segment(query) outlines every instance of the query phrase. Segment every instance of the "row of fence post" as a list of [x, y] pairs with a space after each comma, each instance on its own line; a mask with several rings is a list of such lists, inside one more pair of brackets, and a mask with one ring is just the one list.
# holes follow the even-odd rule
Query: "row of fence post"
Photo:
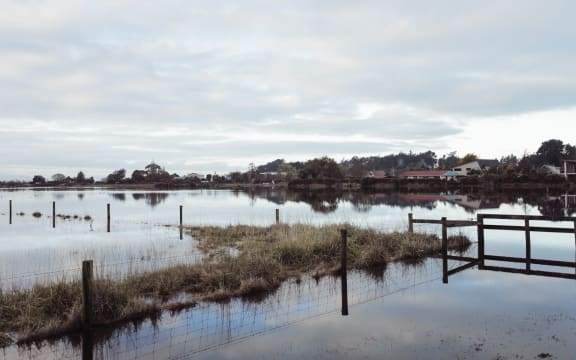
[[[107, 232], [111, 232], [111, 208], [109, 202], [107, 205]], [[55, 228], [56, 226], [56, 203], [54, 200], [52, 203], [52, 227]], [[183, 222], [183, 205], [179, 205], [179, 226], [182, 234]], [[12, 211], [13, 207], [12, 206], [12, 200], [9, 200], [9, 223], [11, 226], [12, 222], [13, 213]], [[277, 207], [275, 210], [275, 221], [277, 225], [280, 224], [280, 211]], [[182, 235], [180, 236], [182, 239]]]
[[[55, 228], [56, 226], [56, 203], [54, 200], [52, 203], [52, 227]], [[110, 224], [111, 215], [110, 212], [110, 204], [107, 204], [107, 232], [110, 232], [111, 227]], [[13, 204], [12, 200], [9, 200], [9, 224], [12, 225], [13, 213]]]

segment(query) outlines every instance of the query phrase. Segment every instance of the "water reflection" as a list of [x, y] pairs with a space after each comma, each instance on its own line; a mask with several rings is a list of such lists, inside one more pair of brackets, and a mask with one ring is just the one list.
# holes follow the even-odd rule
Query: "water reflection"
[[124, 193], [113, 193], [109, 195], [116, 200], [118, 201], [122, 201], [122, 202], [126, 201], [126, 194]]
[[9, 358], [49, 359], [78, 358], [81, 351], [84, 359], [99, 358], [132, 359], [199, 358], [211, 359], [232, 358], [266, 358], [289, 359], [314, 358], [454, 358], [535, 358], [542, 352], [553, 354], [555, 358], [570, 358], [574, 349], [572, 340], [576, 334], [576, 288], [568, 286], [562, 280], [533, 278], [519, 282], [516, 277], [501, 273], [469, 271], [460, 273], [448, 286], [439, 283], [439, 261], [430, 259], [418, 267], [390, 263], [383, 281], [376, 281], [366, 273], [353, 271], [349, 273], [348, 301], [353, 311], [344, 319], [340, 314], [342, 304], [340, 300], [341, 284], [339, 277], [326, 277], [321, 279], [303, 278], [301, 282], [287, 282], [271, 296], [258, 302], [248, 302], [237, 299], [224, 303], [201, 303], [192, 308], [162, 314], [159, 318], [128, 323], [117, 329], [95, 329], [94, 333], [72, 336], [62, 340], [24, 345], [18, 350], [8, 349], [5, 356]]
[[138, 201], [143, 199], [148, 206], [155, 207], [164, 202], [169, 197], [169, 193], [133, 193], [132, 195], [133, 199]]
[[296, 191], [281, 189], [254, 189], [245, 192], [253, 201], [257, 198], [262, 198], [279, 205], [291, 202], [298, 203], [302, 202], [308, 204], [314, 212], [325, 214], [335, 212], [339, 206], [345, 203], [350, 203], [355, 211], [362, 213], [367, 213], [375, 206], [387, 206], [403, 208], [412, 208], [417, 207], [430, 210], [437, 208], [441, 204], [451, 204], [459, 207], [468, 213], [475, 214], [478, 210], [493, 209], [498, 209], [504, 204], [515, 204], [521, 201], [525, 204], [538, 207], [542, 215], [551, 216], [570, 216], [576, 213], [576, 195], [566, 194], [548, 195], [544, 196], [540, 193], [531, 192], [503, 193], [472, 193], [468, 194], [458, 193], [414, 193], [380, 192], [344, 191], [337, 190], [323, 191]]

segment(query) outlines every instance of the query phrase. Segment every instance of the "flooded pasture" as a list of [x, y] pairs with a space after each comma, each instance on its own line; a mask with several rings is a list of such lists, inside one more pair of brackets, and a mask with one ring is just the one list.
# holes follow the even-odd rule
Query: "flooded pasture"
[[[222, 303], [199, 303], [194, 307], [161, 314], [158, 318], [130, 323], [111, 329], [97, 329], [89, 334], [75, 335], [7, 348], [0, 352], [0, 358], [13, 359], [111, 358], [115, 359], [256, 358], [268, 359], [317, 358], [407, 358], [529, 359], [540, 358], [570, 359], [576, 349], [576, 280], [500, 272], [476, 267], [454, 274], [443, 284], [443, 259], [429, 258], [418, 264], [393, 263], [372, 272], [350, 271], [347, 276], [347, 294], [343, 294], [340, 278], [332, 276], [287, 281], [271, 294], [253, 299], [235, 299]], [[345, 223], [387, 231], [407, 230], [409, 212], [416, 218], [428, 219], [475, 220], [478, 214], [498, 214], [571, 216], [575, 209], [568, 197], [523, 195], [489, 196], [453, 194], [341, 193], [295, 193], [271, 190], [251, 193], [222, 190], [150, 191], [121, 191], [96, 189], [62, 191], [44, 190], [0, 191], [0, 286], [4, 289], [29, 286], [38, 281], [80, 277], [81, 260], [94, 259], [96, 273], [113, 275], [157, 269], [173, 264], [195, 262], [201, 257], [193, 238], [179, 235], [179, 207], [183, 205], [183, 223], [187, 225], [274, 224], [275, 209], [279, 209], [281, 222], [318, 224]], [[535, 233], [531, 233], [531, 255], [535, 258], [576, 262], [575, 234]], [[485, 253], [512, 257], [525, 257], [525, 233], [517, 231], [485, 230]], [[576, 276], [574, 268], [532, 265], [533, 270], [544, 269]], [[449, 228], [450, 234], [462, 232], [476, 242], [477, 227]], [[441, 228], [434, 224], [415, 224], [415, 230], [440, 234]], [[573, 223], [545, 221], [536, 226], [573, 227]], [[475, 258], [479, 252], [476, 243], [463, 255]], [[342, 296], [348, 300], [349, 316], [342, 316]], [[111, 231], [107, 232], [107, 203], [111, 208]], [[449, 260], [450, 270], [460, 266], [463, 262]], [[8, 201], [12, 200], [12, 224], [9, 224]], [[52, 203], [56, 205], [56, 224], [53, 228]], [[506, 264], [521, 271], [525, 264]], [[506, 220], [498, 223], [521, 225], [518, 221]], [[487, 261], [486, 266], [503, 264], [497, 261]]]

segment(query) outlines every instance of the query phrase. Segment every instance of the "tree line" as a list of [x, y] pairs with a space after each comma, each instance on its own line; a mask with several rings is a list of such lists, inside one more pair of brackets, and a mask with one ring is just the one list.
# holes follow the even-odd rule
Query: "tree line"
[[[244, 183], [289, 182], [295, 180], [312, 180], [327, 179], [338, 180], [346, 178], [365, 178], [373, 171], [384, 171], [389, 176], [395, 176], [407, 170], [443, 169], [448, 170], [460, 164], [466, 163], [477, 159], [477, 155], [472, 153], [459, 157], [454, 151], [439, 157], [431, 150], [418, 153], [413, 152], [392, 154], [384, 156], [354, 157], [338, 161], [326, 156], [305, 161], [288, 162], [283, 159], [277, 159], [262, 165], [249, 164], [247, 171], [235, 171], [225, 175], [211, 174], [206, 175], [192, 174], [181, 176], [175, 173], [170, 173], [163, 167], [153, 162], [140, 169], [135, 169], [129, 177], [125, 168], [112, 171], [100, 183], [117, 184], [142, 184], [146, 183], [169, 184], [176, 186], [196, 186], [203, 182], [218, 183]], [[502, 156], [498, 161], [499, 166], [489, 170], [492, 176], [518, 177], [535, 176], [542, 165], [561, 166], [564, 160], [576, 160], [576, 147], [556, 139], [550, 139], [542, 143], [535, 153], [523, 155], [520, 159], [513, 155]], [[74, 178], [58, 173], [47, 179], [40, 175], [35, 175], [30, 183], [37, 185], [88, 185], [96, 183], [93, 177], [87, 177], [81, 170]]]

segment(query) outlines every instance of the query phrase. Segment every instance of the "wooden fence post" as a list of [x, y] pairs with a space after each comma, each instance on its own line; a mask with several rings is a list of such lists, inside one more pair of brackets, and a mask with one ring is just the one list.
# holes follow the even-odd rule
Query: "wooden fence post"
[[179, 209], [180, 213], [179, 220], [180, 220], [179, 225], [179, 232], [180, 240], [183, 240], [183, 205], [180, 205]]
[[83, 300], [83, 322], [84, 328], [89, 328], [92, 322], [92, 313], [93, 273], [93, 260], [85, 260], [82, 264], [82, 278]]
[[93, 360], [93, 340], [94, 336], [92, 331], [88, 329], [85, 329], [82, 333], [82, 360]]
[[525, 248], [526, 254], [526, 271], [529, 272], [531, 268], [531, 243], [530, 224], [529, 219], [527, 216], [524, 221], [525, 222], [524, 226], [525, 230], [525, 242], [526, 250]]
[[347, 317], [348, 313], [348, 303], [347, 280], [347, 229], [341, 229], [341, 279], [342, 301], [342, 315]]
[[110, 205], [108, 202], [107, 207], [107, 232], [110, 232]]
[[414, 214], [410, 213], [408, 215], [408, 231], [409, 233], [413, 233], [413, 215]]
[[448, 283], [448, 246], [447, 225], [447, 221], [446, 217], [442, 217], [441, 219], [442, 229], [442, 253], [443, 275], [443, 283]]
[[477, 217], [477, 229], [478, 247], [478, 251], [479, 269], [483, 268], [485, 264], [484, 259], [485, 253], [485, 249], [484, 226], [484, 219], [482, 214], [478, 214]]
[[280, 210], [277, 208], [275, 211], [276, 224], [278, 224], [276, 225], [280, 224]]
[[55, 201], [53, 201], [52, 208], [52, 223], [54, 229], [56, 225], [56, 210]]
[[12, 222], [12, 200], [9, 200], [9, 223], [11, 226]]

